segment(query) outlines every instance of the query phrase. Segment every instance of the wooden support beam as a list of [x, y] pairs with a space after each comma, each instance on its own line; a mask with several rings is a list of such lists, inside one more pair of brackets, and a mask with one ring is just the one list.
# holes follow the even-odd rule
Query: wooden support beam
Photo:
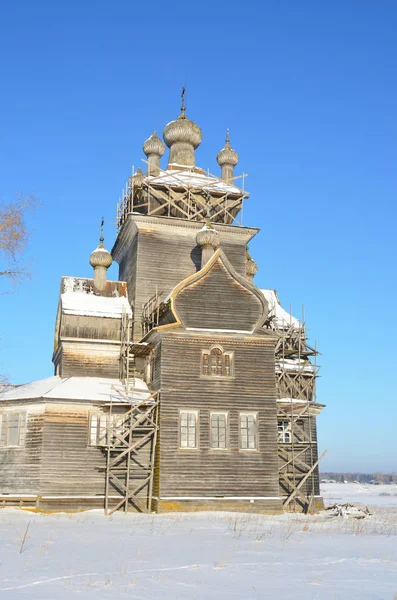
[[285, 509], [286, 508], [294, 498], [307, 479], [308, 479], [315, 469], [319, 463], [326, 454], [328, 450], [325, 450], [319, 458], [313, 465], [309, 471], [308, 472], [295, 487], [293, 491], [290, 495], [285, 501], [283, 505]]

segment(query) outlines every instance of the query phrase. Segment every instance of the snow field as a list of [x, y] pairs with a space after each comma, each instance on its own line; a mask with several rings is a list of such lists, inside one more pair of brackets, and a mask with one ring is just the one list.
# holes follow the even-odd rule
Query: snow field
[[250, 599], [275, 598], [303, 600], [327, 599], [397, 599], [397, 495], [384, 496], [380, 494], [397, 492], [397, 486], [365, 486], [325, 484], [322, 491], [327, 503], [370, 501], [372, 516], [361, 520], [333, 517], [326, 511], [317, 515], [285, 514], [281, 516], [250, 515], [241, 513], [210, 513], [158, 515], [117, 514], [107, 518], [99, 511], [71, 514], [40, 514], [10, 509], [0, 510], [0, 600], [32, 599], [43, 600], [128, 598], [133, 599]]

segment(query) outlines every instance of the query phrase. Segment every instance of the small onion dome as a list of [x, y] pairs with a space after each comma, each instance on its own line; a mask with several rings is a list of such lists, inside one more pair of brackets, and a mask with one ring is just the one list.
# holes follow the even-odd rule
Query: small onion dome
[[198, 246], [202, 248], [207, 247], [217, 248], [219, 246], [220, 238], [219, 234], [209, 222], [207, 221], [200, 231], [198, 233], [196, 237], [196, 241]]
[[142, 171], [140, 167], [139, 166], [136, 172], [132, 178], [133, 185], [139, 187], [141, 186], [143, 181], [145, 177], [145, 175]]
[[164, 155], [165, 151], [165, 146], [161, 139], [157, 135], [155, 130], [152, 135], [144, 142], [143, 147], [143, 151], [148, 158], [151, 155], [156, 155], [160, 157]]
[[229, 133], [227, 130], [226, 138], [226, 142], [224, 147], [218, 154], [216, 159], [217, 159], [218, 164], [222, 167], [226, 165], [235, 166], [237, 165], [239, 157], [236, 151], [230, 147], [230, 142]]
[[186, 117], [183, 110], [181, 115], [175, 120], [168, 123], [164, 128], [163, 137], [166, 144], [170, 149], [173, 144], [180, 143], [186, 143], [194, 147], [194, 149], [198, 147], [202, 139], [202, 131], [195, 123], [187, 118]]
[[91, 253], [89, 261], [91, 265], [94, 269], [97, 267], [102, 267], [109, 268], [113, 262], [111, 254], [105, 249], [103, 243], [103, 239], [101, 238], [99, 246]]
[[258, 271], [258, 266], [256, 262], [252, 259], [248, 252], [246, 254], [246, 274], [253, 277]]

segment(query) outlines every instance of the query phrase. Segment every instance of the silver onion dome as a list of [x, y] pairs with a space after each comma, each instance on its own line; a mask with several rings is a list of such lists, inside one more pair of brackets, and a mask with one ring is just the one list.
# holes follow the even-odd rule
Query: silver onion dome
[[157, 135], [155, 130], [152, 135], [144, 142], [143, 147], [143, 151], [147, 157], [154, 155], [161, 157], [165, 154], [165, 146], [161, 139]]
[[198, 125], [186, 117], [185, 111], [186, 111], [184, 99], [185, 90], [183, 87], [182, 92], [182, 99], [181, 114], [176, 120], [172, 121], [165, 126], [163, 134], [164, 141], [170, 149], [168, 165], [195, 166], [195, 157], [194, 150], [200, 145], [202, 138], [202, 132]]
[[101, 237], [99, 246], [91, 253], [89, 261], [91, 265], [94, 269], [97, 267], [102, 267], [109, 268], [113, 262], [111, 254], [104, 248], [103, 241]]
[[227, 130], [226, 137], [226, 142], [224, 147], [218, 154], [216, 159], [217, 159], [218, 164], [222, 167], [226, 165], [229, 165], [233, 167], [237, 165], [239, 157], [236, 151], [230, 147], [230, 141], [229, 130]]
[[163, 135], [166, 145], [170, 148], [177, 143], [185, 143], [191, 145], [195, 149], [198, 147], [202, 139], [202, 131], [195, 123], [187, 118], [183, 112], [176, 120], [172, 121], [165, 126]]
[[135, 187], [140, 187], [145, 177], [145, 175], [142, 171], [140, 167], [139, 166], [137, 170], [135, 173], [132, 177], [132, 182]]
[[197, 233], [196, 240], [198, 246], [202, 248], [209, 247], [215, 249], [219, 246], [220, 238], [219, 234], [209, 222], [207, 221], [201, 230]]

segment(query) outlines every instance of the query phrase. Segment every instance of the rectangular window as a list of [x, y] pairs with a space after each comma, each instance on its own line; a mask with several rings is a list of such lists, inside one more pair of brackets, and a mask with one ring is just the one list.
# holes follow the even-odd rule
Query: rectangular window
[[210, 414], [211, 436], [211, 449], [227, 449], [228, 445], [228, 417], [227, 413], [218, 413], [212, 412]]
[[23, 446], [25, 442], [26, 426], [26, 413], [22, 412], [10, 412], [8, 413], [4, 413], [0, 418], [1, 422], [0, 435], [0, 446], [7, 447], [14, 447]]
[[197, 449], [197, 425], [198, 415], [197, 411], [180, 411], [180, 449]]
[[202, 356], [202, 374], [207, 376], [210, 374], [209, 365], [209, 354], [205, 352], [204, 352]]
[[107, 446], [107, 414], [90, 414], [90, 423], [89, 440], [91, 446]]
[[278, 421], [278, 441], [282, 443], [290, 443], [291, 441], [291, 432], [286, 430], [289, 426], [289, 422], [287, 421]]
[[257, 417], [257, 413], [240, 413], [240, 448], [244, 450], [258, 450], [258, 438]]
[[129, 426], [124, 413], [113, 413], [111, 416], [108, 412], [101, 414], [90, 414], [89, 441], [90, 446], [107, 446], [109, 442], [112, 447], [123, 445], [123, 440], [127, 431], [127, 427]]

